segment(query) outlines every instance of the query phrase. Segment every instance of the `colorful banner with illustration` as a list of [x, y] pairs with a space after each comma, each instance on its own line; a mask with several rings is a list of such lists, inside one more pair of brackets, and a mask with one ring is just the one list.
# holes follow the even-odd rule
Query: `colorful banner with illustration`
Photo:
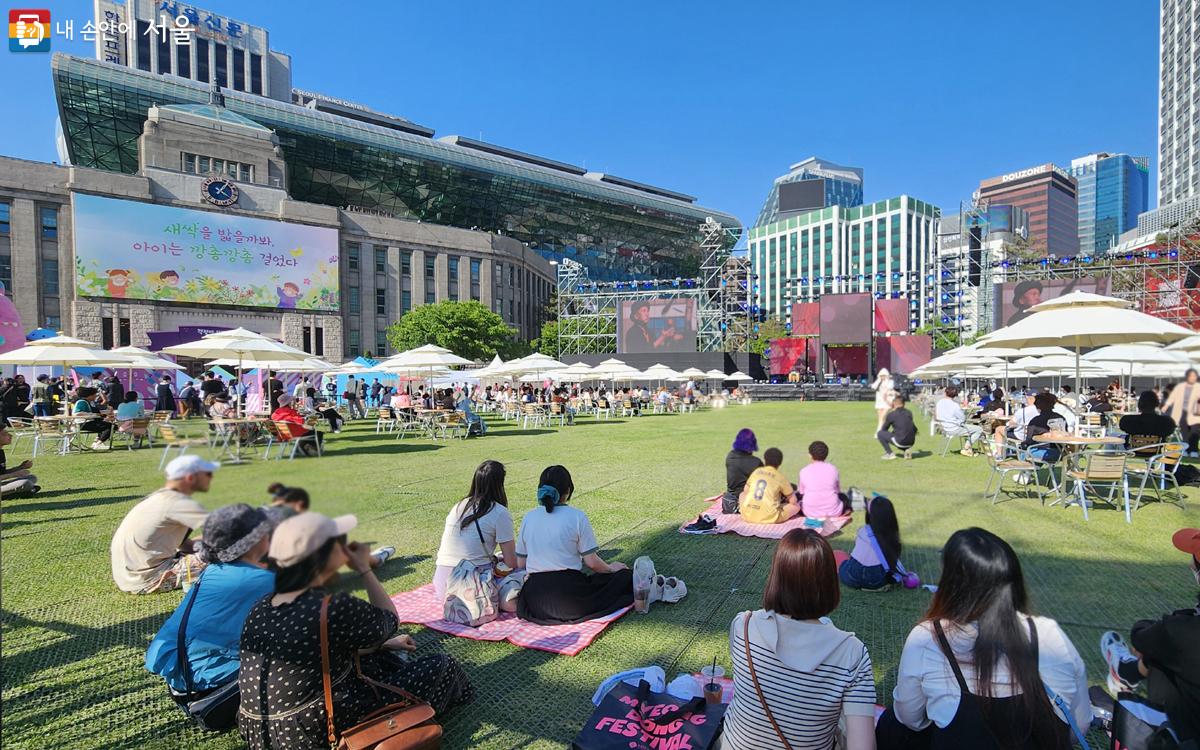
[[77, 293], [81, 296], [330, 311], [339, 310], [338, 257], [338, 230], [326, 228], [87, 195], [74, 194], [74, 227]]

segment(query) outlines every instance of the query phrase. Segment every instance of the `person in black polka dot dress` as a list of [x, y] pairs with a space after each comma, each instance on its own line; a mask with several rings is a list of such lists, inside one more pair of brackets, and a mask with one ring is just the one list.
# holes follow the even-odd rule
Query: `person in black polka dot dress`
[[329, 747], [323, 687], [319, 629], [321, 601], [326, 594], [319, 586], [345, 563], [362, 575], [370, 603], [344, 593], [333, 594], [328, 612], [334, 722], [339, 734], [377, 709], [401, 699], [396, 694], [373, 687], [357, 675], [353, 655], [363, 649], [377, 649], [361, 655], [362, 673], [371, 679], [400, 687], [429, 702], [439, 717], [454, 707], [471, 702], [475, 692], [461, 666], [445, 653], [407, 661], [396, 650], [411, 651], [416, 648], [410, 636], [395, 636], [399, 620], [393, 604], [371, 570], [368, 546], [346, 542], [346, 533], [358, 523], [353, 515], [332, 519], [309, 511], [285, 520], [276, 528], [268, 555], [276, 572], [275, 594], [258, 602], [247, 617], [241, 635], [239, 731], [252, 750], [298, 750]]

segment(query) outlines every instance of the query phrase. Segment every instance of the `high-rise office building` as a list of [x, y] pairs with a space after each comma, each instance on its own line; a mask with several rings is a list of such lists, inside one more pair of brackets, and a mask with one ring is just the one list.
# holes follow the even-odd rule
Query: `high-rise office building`
[[1076, 254], [1079, 249], [1077, 187], [1075, 179], [1065, 170], [1049, 163], [981, 181], [979, 189], [979, 203], [988, 205], [997, 204], [1011, 205], [1024, 209], [1028, 214], [1029, 241], [1032, 247], [1039, 248], [1048, 255], [1067, 256]]
[[1194, 101], [1200, 94], [1197, 80], [1200, 75], [1200, 43], [1196, 40], [1200, 32], [1200, 0], [1161, 0], [1160, 25], [1159, 134], [1159, 162], [1158, 203], [1160, 207], [1200, 194], [1200, 121], [1195, 116], [1196, 108]]
[[1102, 253], [1118, 244], [1121, 233], [1136, 227], [1139, 214], [1147, 210], [1149, 185], [1148, 158], [1101, 152], [1072, 160], [1070, 172], [1077, 182], [1079, 252], [1085, 254]]
[[848, 208], [863, 205], [863, 172], [862, 168], [842, 166], [816, 157], [811, 157], [791, 166], [788, 173], [775, 179], [771, 189], [756, 221], [755, 226], [763, 226], [803, 213], [836, 205]]
[[910, 196], [903, 195], [869, 204], [847, 208], [835, 205], [794, 216], [750, 229], [748, 249], [752, 271], [758, 279], [753, 301], [770, 316], [786, 320], [790, 317], [792, 303], [817, 301], [824, 294], [869, 292], [879, 297], [904, 298], [910, 302], [912, 328], [925, 324], [933, 307], [925, 302], [934, 282], [930, 275], [935, 259], [941, 209]]

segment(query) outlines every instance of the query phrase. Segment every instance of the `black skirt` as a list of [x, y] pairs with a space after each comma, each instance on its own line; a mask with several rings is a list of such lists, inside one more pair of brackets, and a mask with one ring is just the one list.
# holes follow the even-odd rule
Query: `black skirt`
[[573, 624], [602, 617], [632, 604], [633, 598], [632, 570], [623, 570], [606, 574], [586, 575], [577, 569], [528, 574], [518, 599], [517, 613], [520, 618], [541, 625]]

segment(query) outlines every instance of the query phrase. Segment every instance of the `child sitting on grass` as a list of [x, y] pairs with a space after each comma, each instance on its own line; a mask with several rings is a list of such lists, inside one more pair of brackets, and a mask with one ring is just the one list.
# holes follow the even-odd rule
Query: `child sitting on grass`
[[838, 562], [838, 575], [842, 583], [851, 588], [875, 591], [890, 588], [894, 573], [899, 569], [899, 559], [902, 547], [898, 523], [894, 507], [888, 497], [876, 496], [869, 500], [865, 509], [864, 525], [857, 533], [853, 550], [849, 556], [840, 550], [835, 552]]
[[763, 455], [764, 465], [754, 470], [748, 478], [739, 501], [740, 510], [743, 520], [749, 523], [764, 524], [782, 523], [799, 514], [801, 509], [795, 498], [794, 487], [787, 481], [779, 470], [783, 459], [783, 453], [777, 448], [768, 448]]
[[815, 441], [810, 444], [808, 451], [812, 462], [802, 468], [799, 474], [796, 493], [801, 500], [803, 515], [808, 518], [825, 519], [849, 515], [851, 507], [849, 497], [841, 491], [839, 470], [828, 461], [829, 449], [827, 444], [821, 441]]

